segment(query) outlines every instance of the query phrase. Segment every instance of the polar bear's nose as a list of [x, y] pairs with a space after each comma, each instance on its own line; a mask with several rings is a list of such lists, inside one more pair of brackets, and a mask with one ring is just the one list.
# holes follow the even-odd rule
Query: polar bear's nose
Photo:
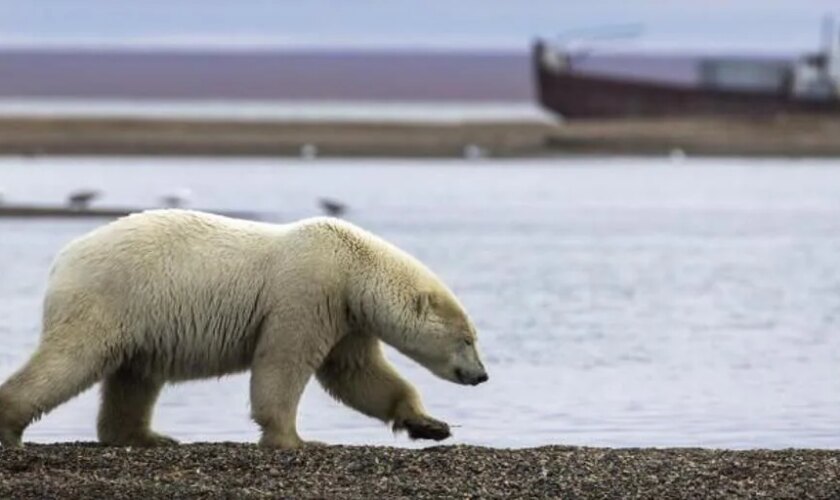
[[465, 373], [460, 369], [456, 368], [455, 373], [456, 377], [460, 383], [464, 384], [473, 385], [477, 385], [481, 383], [486, 382], [489, 378], [486, 372], [484, 371], [477, 375], [470, 375]]

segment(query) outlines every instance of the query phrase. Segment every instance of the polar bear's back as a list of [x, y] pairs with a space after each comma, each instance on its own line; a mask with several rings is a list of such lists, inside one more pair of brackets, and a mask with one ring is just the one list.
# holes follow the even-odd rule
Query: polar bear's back
[[159, 281], [195, 279], [206, 274], [200, 272], [204, 266], [211, 266], [215, 276], [233, 270], [247, 262], [253, 262], [272, 250], [273, 241], [282, 235], [284, 227], [245, 221], [185, 210], [161, 210], [134, 214], [101, 227], [67, 245], [58, 255], [51, 271], [50, 285], [61, 285], [64, 280], [75, 286], [133, 285], [132, 280]]
[[57, 257], [50, 276], [44, 310], [44, 335], [50, 335], [51, 325], [62, 324], [74, 316], [101, 315], [100, 321], [119, 329], [115, 331], [77, 333], [104, 339], [117, 334], [117, 343], [132, 352], [140, 353], [157, 365], [148, 367], [152, 371], [168, 370], [171, 378], [190, 378], [224, 373], [244, 367], [250, 355], [249, 337], [255, 333], [260, 316], [258, 309], [265, 300], [266, 279], [282, 278], [283, 270], [277, 268], [278, 256], [295, 244], [296, 225], [272, 225], [183, 210], [162, 210], [133, 215], [106, 225], [68, 244]]

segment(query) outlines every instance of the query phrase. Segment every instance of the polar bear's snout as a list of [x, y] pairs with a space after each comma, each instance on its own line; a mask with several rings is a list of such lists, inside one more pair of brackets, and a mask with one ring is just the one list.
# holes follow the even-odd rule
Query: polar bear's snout
[[456, 382], [466, 385], [477, 385], [487, 381], [489, 377], [483, 363], [481, 361], [475, 345], [473, 341], [466, 341], [463, 346], [455, 357], [454, 377]]
[[474, 386], [486, 382], [489, 378], [486, 372], [483, 367], [480, 373], [474, 374], [470, 374], [458, 368], [455, 369], [455, 375], [459, 382], [465, 385], [472, 385]]

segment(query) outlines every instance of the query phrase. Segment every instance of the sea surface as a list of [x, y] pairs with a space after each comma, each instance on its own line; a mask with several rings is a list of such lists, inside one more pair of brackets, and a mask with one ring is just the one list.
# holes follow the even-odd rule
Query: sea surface
[[[478, 387], [462, 387], [440, 380], [391, 350], [390, 357], [423, 394], [429, 413], [454, 425], [452, 442], [515, 448], [555, 444], [603, 446], [697, 446], [733, 448], [840, 447], [840, 160], [655, 159], [614, 158], [462, 161], [112, 158], [8, 158], [0, 160], [0, 187], [6, 202], [60, 203], [70, 190], [93, 188], [103, 193], [98, 205], [155, 207], [161, 194], [190, 191], [189, 205], [196, 208], [260, 211], [279, 223], [319, 214], [318, 199], [331, 198], [348, 204], [347, 218], [408, 250], [433, 268], [461, 297], [477, 325], [491, 381]], [[31, 220], [0, 218], [0, 378], [5, 378], [28, 358], [38, 340], [40, 305], [51, 260], [64, 243], [104, 223], [100, 220]], [[259, 430], [249, 418], [248, 377], [244, 374], [166, 387], [156, 410], [154, 428], [184, 441], [255, 441]], [[379, 423], [334, 402], [313, 381], [300, 407], [299, 426], [303, 438], [339, 443], [417, 446]], [[38, 442], [94, 440], [97, 391], [91, 389], [29, 427], [24, 439]]]

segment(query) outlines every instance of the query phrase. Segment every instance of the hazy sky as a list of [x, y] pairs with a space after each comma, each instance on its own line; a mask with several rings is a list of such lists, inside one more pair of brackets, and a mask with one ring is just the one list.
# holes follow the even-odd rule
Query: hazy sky
[[532, 36], [603, 26], [639, 23], [644, 26], [643, 36], [629, 43], [663, 47], [777, 49], [809, 49], [817, 47], [821, 18], [827, 13], [840, 14], [840, 1], [836, 0], [429, 0], [13, 0], [0, 0], [0, 44], [50, 44], [267, 45], [315, 45], [479, 47], [525, 47]]

